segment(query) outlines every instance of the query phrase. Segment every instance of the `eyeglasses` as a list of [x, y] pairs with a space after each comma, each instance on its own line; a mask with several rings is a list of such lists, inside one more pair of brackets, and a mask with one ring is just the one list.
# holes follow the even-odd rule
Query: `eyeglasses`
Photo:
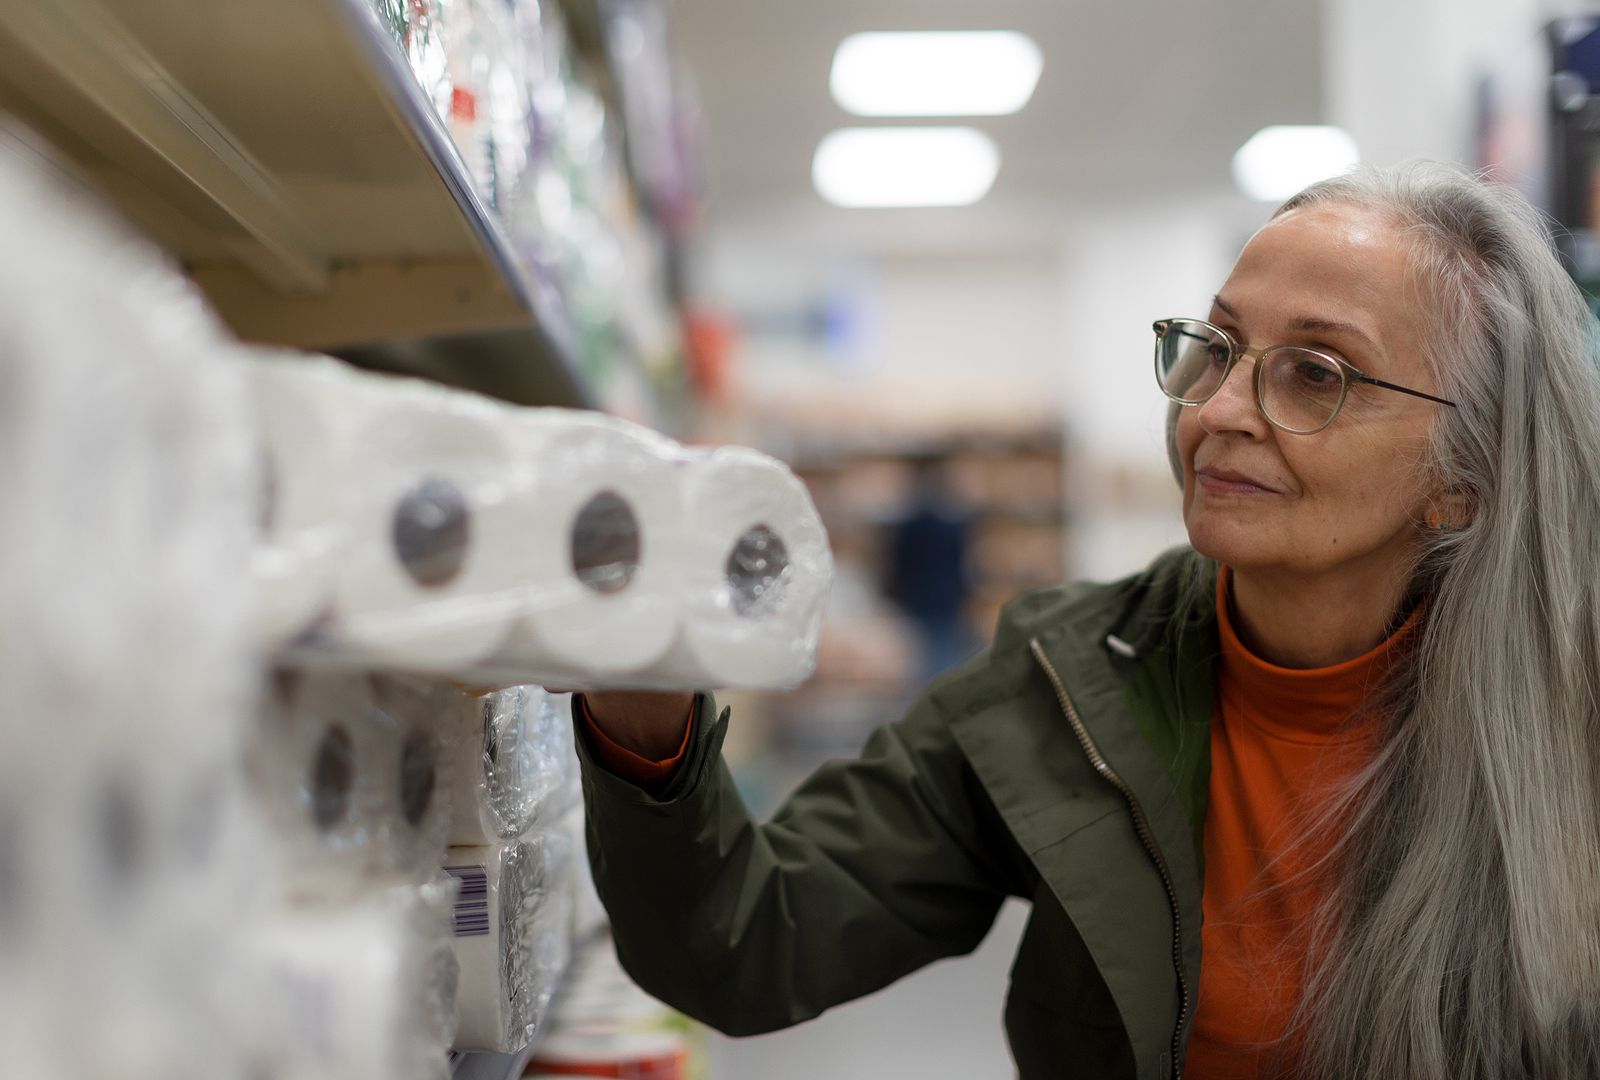
[[1327, 428], [1342, 407], [1352, 383], [1365, 383], [1454, 407], [1455, 403], [1418, 390], [1375, 379], [1335, 356], [1301, 346], [1281, 345], [1258, 350], [1246, 349], [1223, 330], [1203, 320], [1178, 318], [1157, 320], [1153, 326], [1156, 336], [1155, 361], [1157, 382], [1165, 395], [1182, 405], [1200, 405], [1210, 399], [1225, 382], [1234, 365], [1242, 358], [1255, 357], [1254, 388], [1257, 404], [1264, 417], [1276, 427], [1294, 434], [1313, 434]]

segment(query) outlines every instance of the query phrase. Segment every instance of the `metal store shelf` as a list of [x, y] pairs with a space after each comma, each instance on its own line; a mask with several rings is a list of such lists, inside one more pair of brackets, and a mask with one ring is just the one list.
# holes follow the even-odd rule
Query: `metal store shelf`
[[243, 339], [339, 353], [366, 365], [410, 372], [522, 403], [593, 405], [560, 325], [469, 182], [467, 170], [393, 40], [361, 0], [40, 0], [0, 0], [0, 110], [16, 114], [64, 154], [88, 182], [183, 263], [225, 320]]

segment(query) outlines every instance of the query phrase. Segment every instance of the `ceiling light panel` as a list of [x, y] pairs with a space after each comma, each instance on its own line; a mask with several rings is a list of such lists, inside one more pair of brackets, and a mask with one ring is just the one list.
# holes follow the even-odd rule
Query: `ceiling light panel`
[[865, 117], [936, 117], [1006, 115], [1019, 111], [1032, 96], [1044, 63], [1039, 46], [1027, 35], [1013, 31], [928, 31], [924, 32], [866, 32], [848, 36], [836, 50], [830, 76], [830, 88], [835, 101], [846, 111]]
[[813, 182], [819, 194], [834, 205], [851, 208], [966, 206], [982, 199], [993, 185], [1001, 162], [998, 149], [990, 136], [970, 127], [885, 127], [839, 129], [822, 138], [813, 160]]
[[1235, 182], [1247, 196], [1261, 201], [1276, 202], [1286, 199], [1310, 184], [1345, 172], [1359, 164], [1359, 152], [1354, 139], [1342, 129], [1329, 126], [1276, 125], [1262, 128], [1233, 155], [1232, 170]]

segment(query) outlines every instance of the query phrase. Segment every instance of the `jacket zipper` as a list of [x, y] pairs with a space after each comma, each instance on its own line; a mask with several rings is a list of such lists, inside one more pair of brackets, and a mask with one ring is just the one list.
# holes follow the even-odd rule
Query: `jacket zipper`
[[1190, 995], [1183, 965], [1181, 915], [1175, 886], [1164, 857], [1156, 843], [1137, 796], [1108, 763], [1098, 749], [1083, 723], [1061, 679], [1036, 638], [1030, 641], [1030, 649], [1050, 681], [1060, 706], [1078, 742], [1094, 769], [1120, 793], [1127, 803], [1139, 838], [1157, 870], [1165, 888], [1173, 921], [1172, 957], [1180, 995], [1180, 1013], [1171, 1040], [1171, 1058], [1174, 1080], [1182, 1079], [1181, 1035], [1190, 1011]]

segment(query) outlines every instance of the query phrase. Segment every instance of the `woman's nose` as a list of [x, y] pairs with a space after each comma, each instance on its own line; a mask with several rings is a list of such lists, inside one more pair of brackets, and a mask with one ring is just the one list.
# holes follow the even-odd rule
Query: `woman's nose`
[[1253, 382], [1255, 359], [1242, 356], [1230, 369], [1222, 384], [1210, 398], [1199, 407], [1199, 418], [1204, 429], [1211, 434], [1220, 434], [1226, 431], [1237, 431], [1253, 434], [1265, 434], [1265, 419], [1261, 416], [1255, 397]]

